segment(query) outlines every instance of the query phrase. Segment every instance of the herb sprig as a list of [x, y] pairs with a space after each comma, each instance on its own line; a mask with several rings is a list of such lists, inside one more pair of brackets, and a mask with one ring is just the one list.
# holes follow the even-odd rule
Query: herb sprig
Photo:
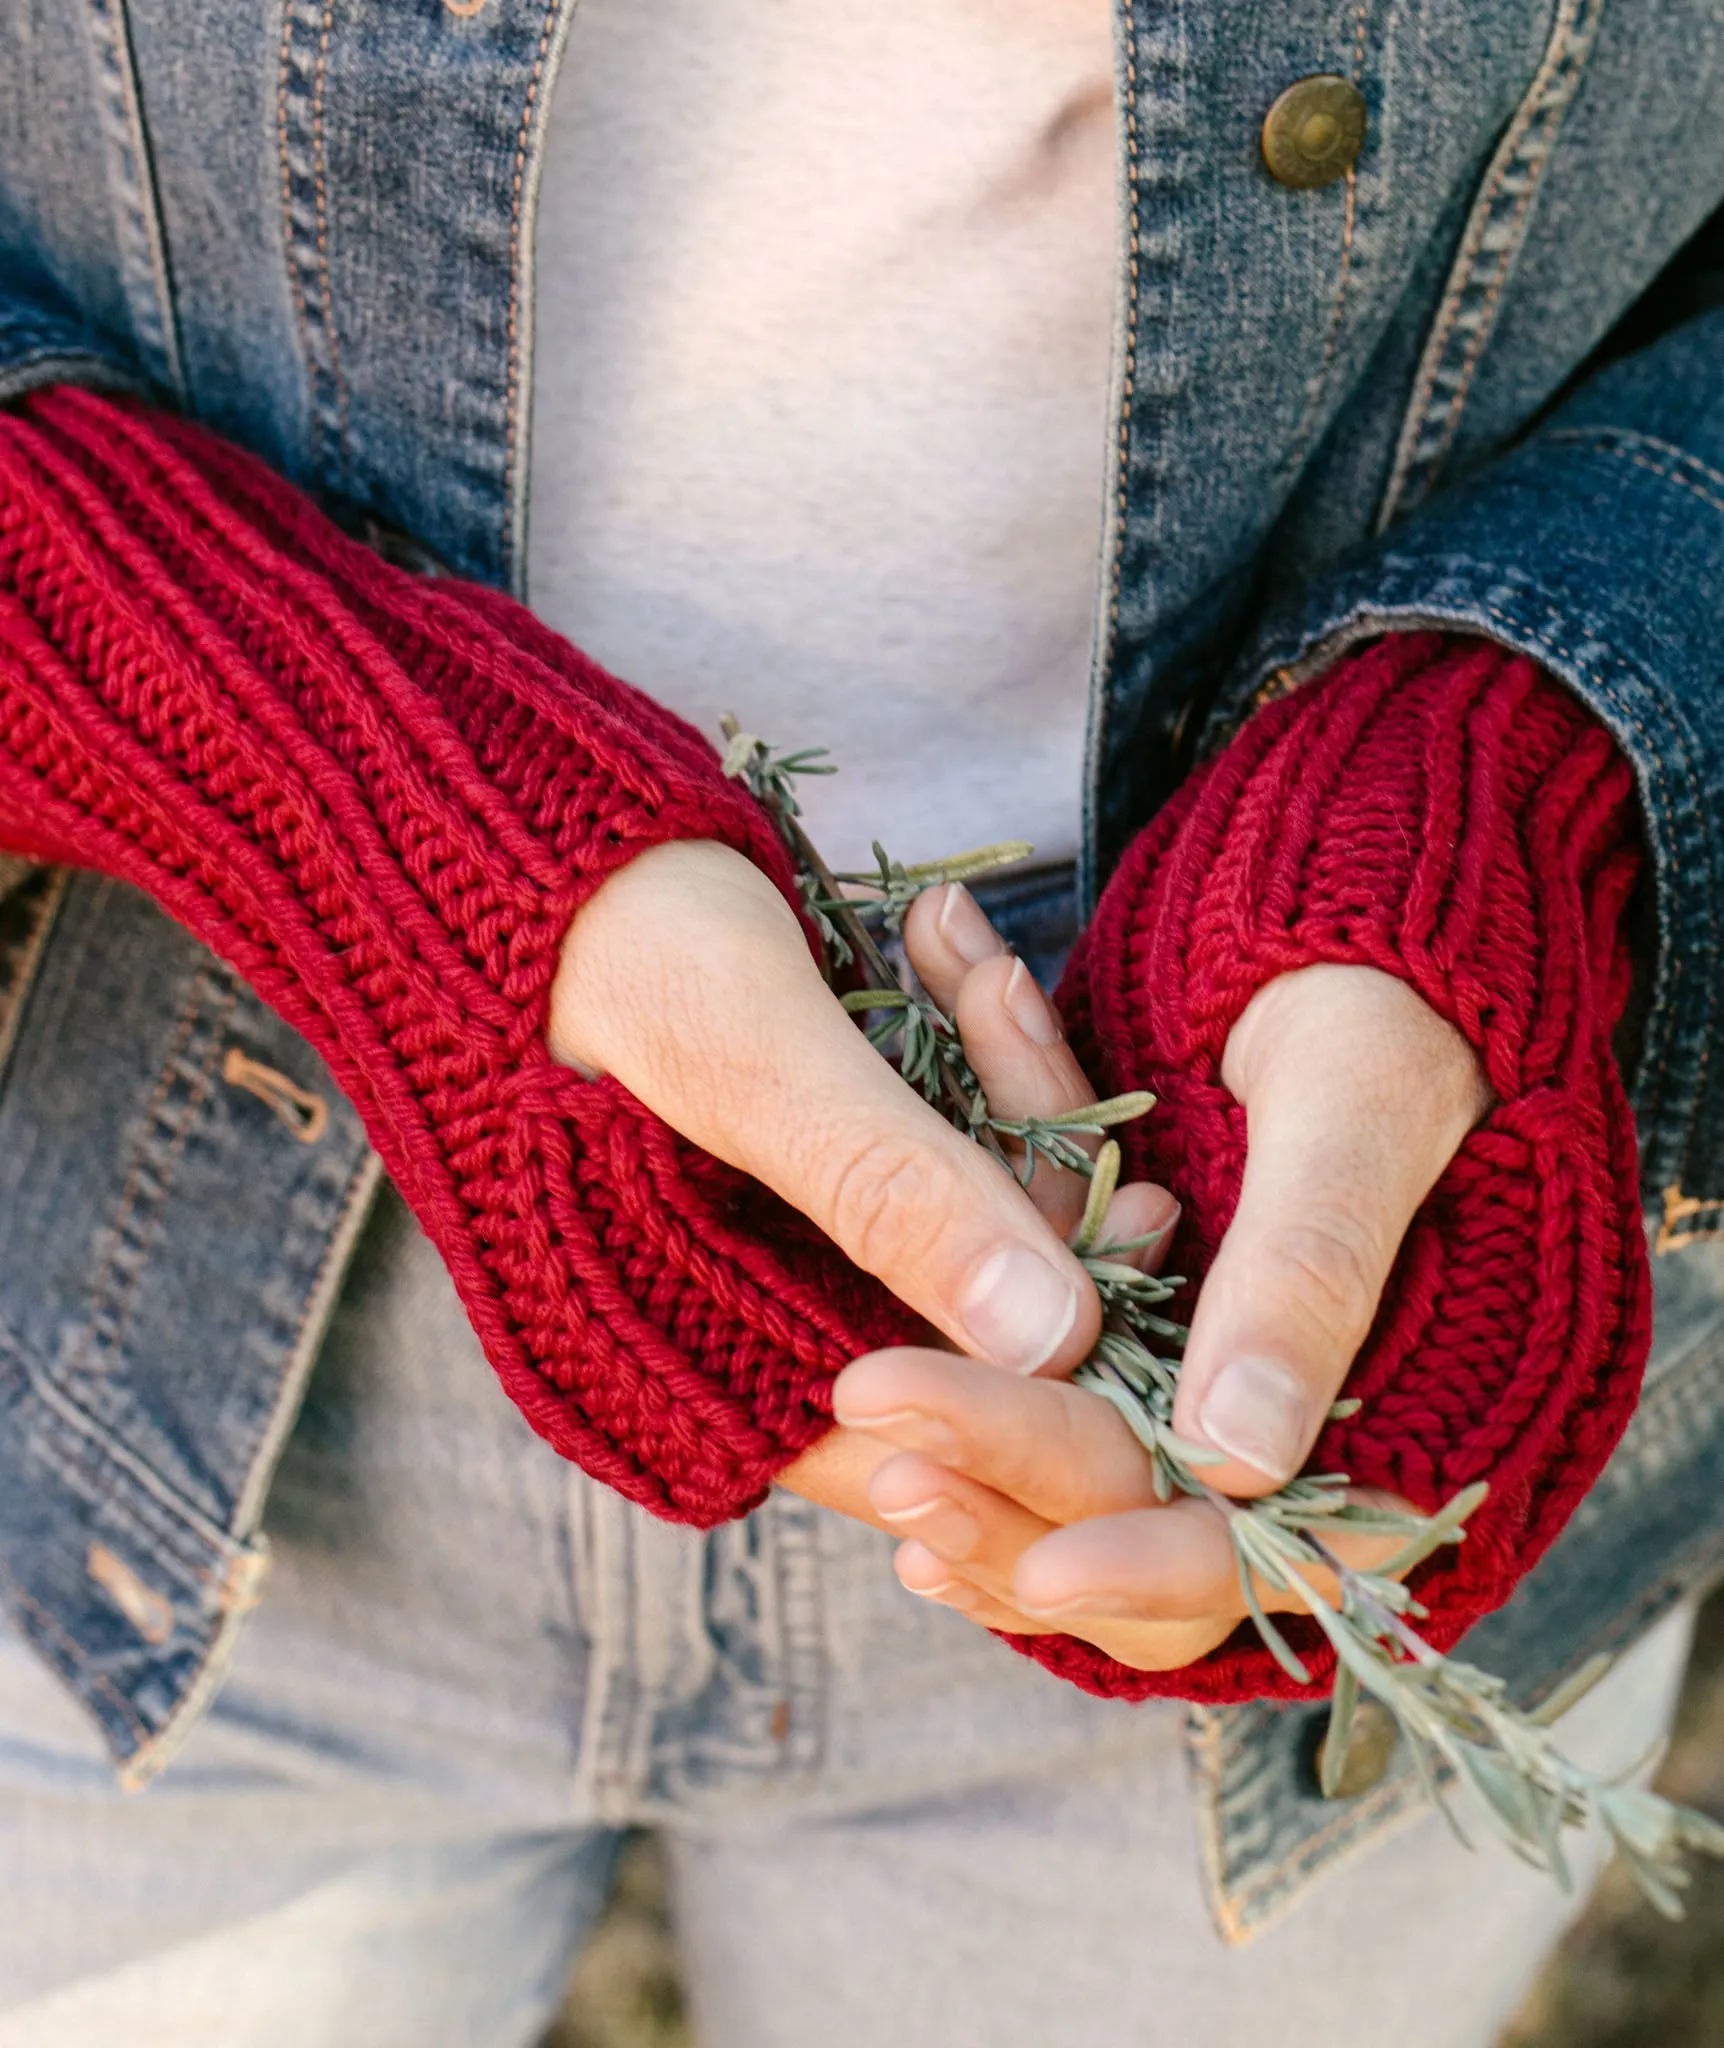
[[[1471, 1846], [1447, 1795], [1457, 1782], [1469, 1788], [1493, 1829], [1516, 1854], [1572, 1890], [1563, 1831], [1600, 1824], [1650, 1902], [1668, 1918], [1682, 1917], [1688, 1850], [1724, 1858], [1724, 1825], [1623, 1779], [1604, 1778], [1567, 1760], [1548, 1729], [1602, 1675], [1610, 1660], [1596, 1659], [1532, 1712], [1514, 1706], [1502, 1680], [1433, 1649], [1411, 1625], [1428, 1614], [1404, 1578], [1439, 1549], [1464, 1541], [1466, 1520], [1488, 1495], [1483, 1482], [1466, 1489], [1430, 1516], [1351, 1496], [1346, 1474], [1302, 1474], [1269, 1496], [1239, 1501], [1212, 1488], [1203, 1475], [1221, 1455], [1178, 1434], [1171, 1423], [1187, 1327], [1162, 1312], [1184, 1282], [1143, 1272], [1127, 1261], [1134, 1244], [1099, 1242], [1121, 1167], [1120, 1146], [1106, 1133], [1154, 1107], [1151, 1095], [1131, 1092], [1057, 1117], [995, 1118], [951, 1020], [887, 955], [874, 934], [899, 935], [909, 906], [927, 887], [974, 879], [1028, 857], [1029, 845], [1013, 841], [913, 867], [894, 861], [876, 842], [874, 870], [835, 874], [821, 859], [801, 823], [795, 778], [836, 772], [822, 748], [780, 755], [726, 718], [725, 773], [743, 781], [773, 817], [796, 866], [799, 890], [822, 940], [829, 983], [854, 967], [868, 983], [840, 995], [883, 1054], [895, 1050], [904, 1079], [1028, 1183], [1039, 1160], [1090, 1179], [1084, 1216], [1072, 1244], [1103, 1304], [1103, 1332], [1072, 1380], [1113, 1405], [1146, 1451], [1158, 1500], [1204, 1499], [1227, 1523], [1245, 1605], [1260, 1638], [1292, 1680], [1310, 1685], [1312, 1674], [1265, 1606], [1264, 1589], [1298, 1600], [1336, 1652], [1337, 1667], [1319, 1770], [1323, 1792], [1337, 1794], [1361, 1696], [1369, 1693], [1391, 1713], [1427, 1792], [1461, 1842]], [[1370, 1569], [1346, 1564], [1332, 1546], [1337, 1533], [1401, 1539], [1395, 1553]], [[1350, 1399], [1331, 1409], [1335, 1419], [1358, 1411]]]

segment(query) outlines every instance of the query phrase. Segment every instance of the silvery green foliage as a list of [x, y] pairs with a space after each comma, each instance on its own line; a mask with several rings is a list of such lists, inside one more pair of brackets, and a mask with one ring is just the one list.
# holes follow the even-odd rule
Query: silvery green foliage
[[[1476, 1484], [1430, 1516], [1351, 1494], [1345, 1474], [1301, 1475], [1268, 1497], [1237, 1501], [1212, 1489], [1203, 1476], [1220, 1455], [1179, 1435], [1172, 1419], [1187, 1328], [1164, 1312], [1183, 1282], [1143, 1272], [1129, 1258], [1139, 1244], [1098, 1242], [1122, 1163], [1108, 1130], [1153, 1108], [1151, 1095], [1128, 1094], [1054, 1118], [993, 1118], [953, 1023], [904, 972], [901, 979], [874, 938], [875, 929], [896, 935], [916, 894], [945, 882], [966, 881], [1028, 855], [1028, 845], [1014, 842], [915, 867], [894, 862], [876, 843], [874, 872], [836, 875], [823, 864], [799, 822], [794, 777], [835, 772], [821, 748], [780, 756], [726, 719], [725, 773], [741, 778], [774, 816], [796, 863], [803, 900], [826, 946], [828, 979], [855, 963], [873, 984], [841, 996], [883, 1053], [896, 1048], [903, 1077], [1029, 1183], [1038, 1160], [1091, 1179], [1084, 1217], [1073, 1243], [1102, 1300], [1103, 1333], [1073, 1380], [1112, 1405], [1145, 1449], [1158, 1499], [1205, 1499], [1229, 1524], [1244, 1606], [1264, 1644], [1296, 1683], [1311, 1684], [1311, 1674], [1268, 1609], [1292, 1601], [1315, 1621], [1338, 1658], [1321, 1771], [1324, 1792], [1338, 1791], [1358, 1701], [1368, 1692], [1391, 1712], [1428, 1793], [1463, 1845], [1468, 1841], [1449, 1800], [1456, 1784], [1466, 1787], [1489, 1824], [1518, 1855], [1571, 1889], [1563, 1832], [1600, 1825], [1648, 1898], [1667, 1917], [1682, 1917], [1686, 1851], [1724, 1857], [1724, 1825], [1629, 1782], [1603, 1779], [1567, 1761], [1548, 1728], [1603, 1672], [1598, 1659], [1532, 1713], [1515, 1707], [1500, 1680], [1429, 1646], [1411, 1625], [1427, 1614], [1405, 1577], [1440, 1548], [1464, 1541], [1466, 1520], [1488, 1493]], [[1399, 1539], [1391, 1553], [1369, 1569], [1345, 1563], [1333, 1546], [1336, 1536]], [[1334, 1417], [1357, 1412], [1358, 1402], [1339, 1402]]]

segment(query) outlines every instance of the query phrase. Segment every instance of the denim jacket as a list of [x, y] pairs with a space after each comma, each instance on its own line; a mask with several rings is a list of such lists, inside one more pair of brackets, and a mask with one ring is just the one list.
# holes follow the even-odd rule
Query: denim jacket
[[[1363, 634], [1429, 620], [1480, 630], [1535, 656], [1594, 707], [1637, 768], [1655, 874], [1648, 910], [1648, 998], [1631, 1069], [1664, 1324], [1647, 1396], [1621, 1452], [1555, 1552], [1473, 1645], [1531, 1697], [1633, 1632], [1724, 1559], [1724, 1206], [1724, 626], [1724, 311], [1705, 311], [1704, 244], [1666, 270], [1724, 198], [1724, 6], [1704, 0], [1117, 0], [1120, 246], [1114, 415], [1090, 717], [1084, 887], [1092, 889], [1200, 749]], [[521, 592], [525, 559], [535, 206], [547, 111], [575, 0], [0, 0], [0, 401], [59, 379], [143, 390], [247, 446], [378, 543]], [[129, 1782], [157, 1770], [208, 1698], [264, 1563], [258, 1523], [271, 1472], [377, 1173], [362, 1132], [316, 1057], [228, 972], [139, 898], [101, 879], [0, 873], [0, 1599], [99, 1722]], [[1308, 1770], [1320, 1708], [1206, 1712], [1193, 1722], [1211, 1879], [1224, 1925], [1243, 1937], [1316, 1870], [1412, 1805], [1404, 1759], [1347, 1802], [1322, 1802]], [[1349, 79], [1367, 106], [1365, 144], [1349, 172], [1314, 190], [1275, 182], [1258, 142], [1266, 110], [1289, 83], [1316, 73]], [[1639, 301], [1627, 338], [1650, 344], [1592, 375], [1582, 367]]]

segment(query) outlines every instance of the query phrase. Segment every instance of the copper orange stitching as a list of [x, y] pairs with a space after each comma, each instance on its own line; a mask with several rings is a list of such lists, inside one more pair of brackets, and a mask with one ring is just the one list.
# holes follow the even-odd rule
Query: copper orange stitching
[[1141, 236], [1139, 185], [1140, 140], [1137, 123], [1137, 75], [1134, 31], [1129, 27], [1125, 38], [1126, 88], [1124, 109], [1129, 205], [1128, 278], [1126, 331], [1117, 435], [1119, 470], [1114, 550], [1111, 568], [1107, 665], [1111, 667], [1121, 605], [1122, 565], [1128, 494], [1127, 461], [1135, 383], [1135, 364], [1138, 336]]
[[1558, 131], [1578, 88], [1578, 75], [1586, 59], [1576, 57], [1576, 43], [1582, 38], [1585, 0], [1580, 1], [1566, 37], [1563, 51], [1550, 66], [1552, 86], [1565, 70], [1576, 75], [1568, 90], [1555, 104], [1542, 104], [1529, 115], [1522, 137], [1531, 132], [1535, 122], [1542, 122], [1547, 130], [1544, 152], [1528, 166], [1528, 183], [1510, 218], [1510, 229], [1497, 256], [1495, 277], [1487, 290], [1484, 305], [1452, 395], [1438, 447], [1426, 462], [1432, 468], [1440, 467], [1453, 443], [1475, 371], [1494, 326], [1494, 311], [1520, 249], [1524, 222], [1555, 151]]
[[1692, 468], [1724, 492], [1724, 472], [1714, 468], [1690, 452], [1658, 437], [1631, 430], [1605, 429], [1557, 428], [1540, 437], [1550, 441], [1574, 442], [1594, 446], [1607, 453], [1627, 452], [1631, 448], [1654, 449], [1682, 467]]
[[[314, 375], [306, 307], [298, 271], [292, 215], [291, 170], [288, 131], [289, 75], [294, 20], [292, 2], [283, 8], [283, 27], [278, 70], [278, 133], [282, 210], [283, 247], [301, 350], [309, 383]], [[312, 438], [314, 463], [321, 470], [321, 427], [312, 393], [308, 390], [308, 416]]]
[[542, 30], [524, 104], [518, 137], [511, 189], [510, 292], [507, 325], [507, 370], [505, 400], [505, 448], [504, 493], [509, 522], [505, 530], [504, 563], [506, 580], [513, 582], [513, 506], [516, 451], [516, 407], [520, 366], [519, 326], [522, 207], [526, 156], [532, 114], [559, 0], [547, 0]]
[[350, 465], [347, 395], [340, 366], [327, 247], [326, 165], [323, 116], [329, 42], [331, 38], [334, 0], [325, 0], [321, 23], [313, 96], [314, 185], [316, 210], [316, 241], [319, 259], [320, 287], [330, 367], [337, 394], [340, 450], [344, 469]]

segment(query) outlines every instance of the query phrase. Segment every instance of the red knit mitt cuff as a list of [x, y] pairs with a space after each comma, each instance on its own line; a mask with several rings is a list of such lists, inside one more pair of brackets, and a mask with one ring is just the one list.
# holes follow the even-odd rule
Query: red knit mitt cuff
[[755, 1505], [776, 1471], [830, 1427], [829, 1382], [855, 1352], [904, 1335], [907, 1316], [797, 1215], [675, 1135], [614, 1082], [586, 1082], [548, 1057], [544, 1028], [562, 940], [579, 905], [642, 848], [676, 838], [718, 838], [757, 862], [798, 902], [773, 824], [690, 728], [580, 655], [504, 597], [451, 581], [405, 576], [342, 535], [302, 496], [251, 458], [183, 422], [66, 388], [0, 412], [0, 845], [108, 872], [140, 887], [247, 979], [322, 1054], [447, 1266], [502, 1385], [541, 1434], [603, 1481], [669, 1518], [712, 1524]]
[[[1416, 1581], [1428, 1638], [1444, 1650], [1509, 1594], [1551, 1543], [1597, 1475], [1632, 1414], [1650, 1341], [1650, 1294], [1632, 1121], [1610, 1043], [1631, 977], [1620, 926], [1641, 856], [1632, 771], [1585, 709], [1528, 661], [1479, 642], [1410, 634], [1387, 639], [1255, 716], [1227, 749], [1196, 773], [1129, 852], [1068, 972], [1060, 998], [1084, 1063], [1103, 1091], [1149, 1088], [1159, 1107], [1125, 1135], [1129, 1172], [1167, 1183], [1185, 1207], [1171, 1269], [1201, 1277], [1235, 1209], [1245, 1154], [1245, 1116], [1219, 1080], [1224, 1043], [1251, 996], [1273, 977], [1318, 962], [1372, 965], [1406, 980], [1477, 1049], [1498, 1099], [1416, 1216], [1347, 1389], [1363, 1408], [1325, 1431], [1311, 1463], [1434, 1508], [1477, 1479], [1492, 1486], [1463, 1543], [1424, 1566]], [[1206, 1660], [1171, 1674], [1138, 1673], [1067, 1637], [1019, 1639], [1016, 1647], [1090, 1690], [1134, 1699], [1169, 1694], [1213, 1702], [1302, 1694], [1244, 1627]], [[1326, 1691], [1335, 1660], [1315, 1625], [1299, 1619], [1287, 1631]]]

